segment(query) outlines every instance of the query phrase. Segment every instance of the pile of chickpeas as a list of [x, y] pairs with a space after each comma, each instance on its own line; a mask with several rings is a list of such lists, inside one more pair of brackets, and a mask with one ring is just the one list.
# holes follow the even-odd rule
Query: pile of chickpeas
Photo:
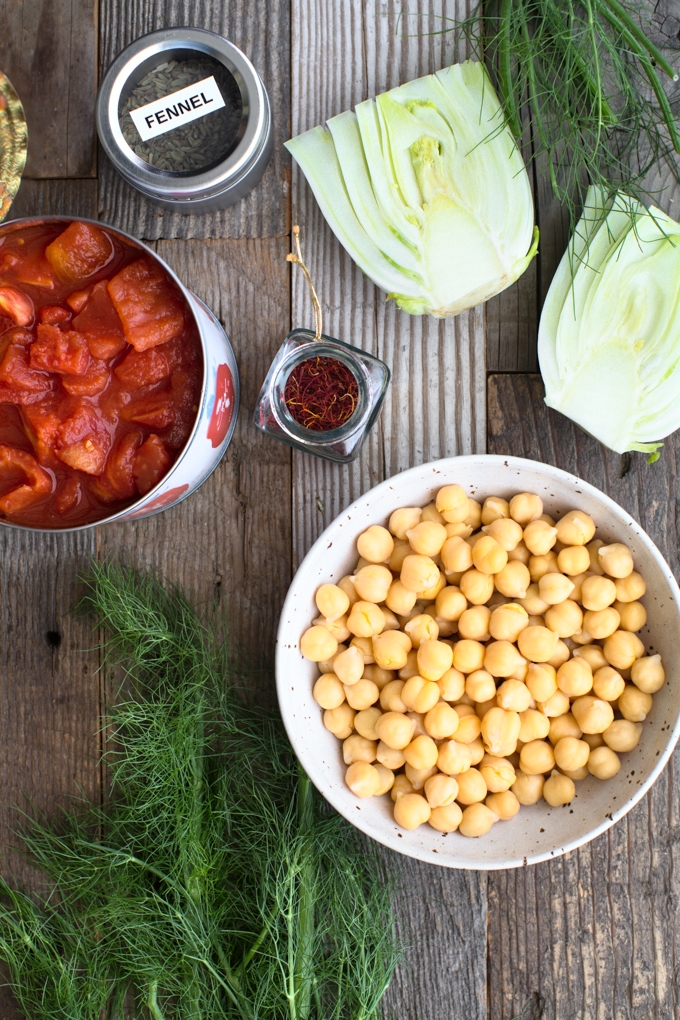
[[440, 488], [434, 502], [424, 507], [402, 507], [392, 513], [387, 528], [373, 524], [357, 540], [359, 559], [353, 574], [319, 588], [314, 599], [320, 615], [300, 638], [301, 653], [321, 669], [312, 694], [323, 711], [324, 726], [341, 740], [347, 786], [361, 799], [391, 793], [396, 824], [410, 831], [425, 823], [443, 833], [458, 831], [469, 838], [484, 835], [497, 820], [510, 820], [521, 808], [543, 799], [553, 807], [570, 804], [578, 782], [589, 775], [607, 781], [621, 770], [620, 755], [637, 747], [655, 693], [666, 682], [660, 655], [647, 655], [637, 632], [646, 624], [645, 583], [626, 544], [599, 541], [593, 519], [581, 510], [570, 510], [556, 521], [544, 512], [541, 497], [524, 491], [508, 500], [493, 495], [480, 504], [455, 483]]

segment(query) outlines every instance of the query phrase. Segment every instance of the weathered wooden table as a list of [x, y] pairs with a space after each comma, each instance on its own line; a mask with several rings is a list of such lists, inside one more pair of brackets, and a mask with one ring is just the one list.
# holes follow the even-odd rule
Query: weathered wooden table
[[[0, 64], [24, 99], [31, 143], [25, 180], [10, 216], [57, 213], [96, 217], [151, 242], [190, 287], [213, 308], [231, 337], [241, 373], [242, 409], [233, 442], [216, 473], [182, 505], [149, 520], [60, 537], [0, 532], [0, 595], [5, 623], [0, 638], [0, 838], [5, 844], [13, 821], [12, 805], [30, 800], [48, 812], [78, 790], [100, 798], [98, 715], [102, 693], [91, 633], [68, 614], [78, 575], [91, 557], [120, 556], [135, 564], [155, 566], [199, 601], [220, 599], [228, 611], [235, 641], [247, 653], [271, 658], [279, 608], [295, 567], [318, 534], [352, 499], [385, 477], [428, 459], [481, 451], [526, 455], [570, 469], [610, 493], [644, 525], [679, 573], [675, 496], [680, 442], [669, 439], [660, 462], [650, 469], [641, 456], [614, 456], [543, 405], [535, 348], [538, 311], [566, 239], [565, 218], [539, 180], [534, 180], [542, 252], [516, 286], [495, 300], [447, 322], [410, 317], [396, 310], [357, 270], [327, 228], [308, 189], [286, 156], [281, 141], [372, 95], [449, 63], [455, 55], [450, 22], [468, 11], [466, 0], [254, 0], [0, 0]], [[385, 999], [385, 1015], [411, 1020], [592, 1020], [668, 1020], [680, 1016], [680, 933], [679, 808], [672, 762], [650, 793], [626, 818], [587, 847], [551, 862], [507, 873], [457, 872], [406, 861], [400, 925], [411, 947]], [[248, 54], [264, 78], [272, 103], [276, 148], [261, 185], [239, 205], [216, 215], [185, 217], [160, 211], [124, 184], [95, 145], [93, 107], [98, 75], [124, 46], [150, 29], [186, 24], [208, 28], [229, 38]], [[292, 222], [300, 223], [329, 333], [371, 350], [390, 365], [393, 375], [383, 412], [358, 462], [342, 468], [296, 453], [258, 433], [251, 421], [254, 402], [272, 356], [291, 325], [313, 322], [301, 275], [292, 278], [285, 259]], [[677, 0], [660, 0], [656, 14], [671, 39], [680, 26]], [[36, 881], [21, 861], [6, 854], [2, 865], [29, 883]], [[7, 993], [0, 1001], [0, 1020], [16, 1016]]]

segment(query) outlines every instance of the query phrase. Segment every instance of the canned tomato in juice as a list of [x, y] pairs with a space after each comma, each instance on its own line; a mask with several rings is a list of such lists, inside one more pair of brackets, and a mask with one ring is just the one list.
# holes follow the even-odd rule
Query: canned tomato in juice
[[238, 373], [231, 345], [217, 318], [152, 250], [123, 232], [91, 220], [47, 217], [13, 221], [0, 225], [0, 525], [39, 531], [75, 531], [113, 520], [137, 520], [175, 505], [201, 485], [217, 466], [232, 437], [238, 409]]

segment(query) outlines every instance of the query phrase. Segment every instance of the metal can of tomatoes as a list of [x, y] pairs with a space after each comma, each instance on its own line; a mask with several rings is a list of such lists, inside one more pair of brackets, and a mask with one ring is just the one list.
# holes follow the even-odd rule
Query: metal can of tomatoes
[[202, 484], [217, 466], [234, 433], [239, 396], [237, 367], [229, 339], [216, 317], [151, 249], [125, 233], [95, 221], [61, 216], [11, 221], [0, 226], [0, 525], [40, 531], [74, 531], [110, 521], [138, 520], [177, 504]]

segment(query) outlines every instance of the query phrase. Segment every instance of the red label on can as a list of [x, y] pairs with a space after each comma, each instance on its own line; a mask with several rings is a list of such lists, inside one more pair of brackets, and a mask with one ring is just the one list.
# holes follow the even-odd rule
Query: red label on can
[[213, 448], [217, 448], [224, 440], [233, 417], [234, 403], [234, 391], [232, 375], [227, 364], [221, 364], [217, 367], [215, 400], [207, 433], [207, 437], [211, 442]]
[[186, 492], [189, 487], [188, 483], [184, 483], [169, 490], [157, 496], [149, 503], [135, 511], [125, 516], [122, 520], [131, 520], [136, 518], [145, 516], [151, 512], [167, 508], [175, 502]]

